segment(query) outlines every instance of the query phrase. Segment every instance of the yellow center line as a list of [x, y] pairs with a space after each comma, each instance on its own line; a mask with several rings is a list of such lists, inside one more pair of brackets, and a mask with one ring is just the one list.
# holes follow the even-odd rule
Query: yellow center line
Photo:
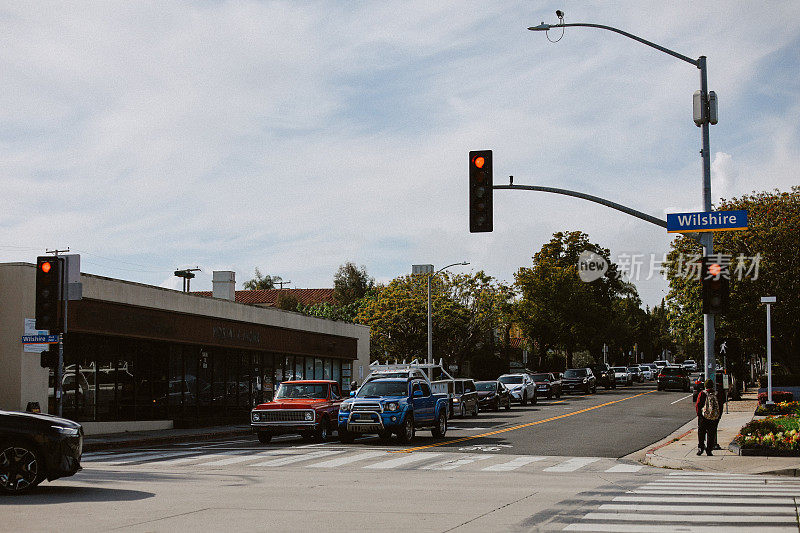
[[[514, 426], [494, 431], [446, 441], [431, 444], [407, 449], [390, 451], [389, 453], [408, 453], [429, 448], [458, 443], [479, 438], [490, 436], [518, 429], [529, 427], [548, 422], [572, 416], [617, 403], [655, 392], [655, 390], [647, 392], [601, 404], [572, 412], [529, 423]], [[552, 402], [556, 404], [561, 402]]]

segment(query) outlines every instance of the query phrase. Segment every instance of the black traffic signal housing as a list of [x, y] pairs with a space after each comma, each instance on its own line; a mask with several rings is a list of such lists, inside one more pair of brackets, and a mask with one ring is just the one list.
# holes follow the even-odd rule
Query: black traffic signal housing
[[726, 261], [722, 261], [717, 257], [703, 257], [701, 271], [703, 314], [710, 314], [721, 315], [728, 311], [729, 300], [730, 280], [728, 264]]
[[55, 368], [58, 363], [58, 353], [55, 349], [51, 348], [52, 349], [42, 351], [40, 355], [40, 364], [42, 368]]
[[471, 233], [482, 232], [491, 232], [493, 228], [493, 208], [492, 204], [493, 194], [492, 150], [487, 150], [469, 151], [470, 164], [469, 173], [469, 224]]
[[39, 256], [37, 260], [36, 283], [35, 320], [37, 329], [48, 330], [50, 334], [63, 333], [63, 291], [64, 259], [54, 256]]

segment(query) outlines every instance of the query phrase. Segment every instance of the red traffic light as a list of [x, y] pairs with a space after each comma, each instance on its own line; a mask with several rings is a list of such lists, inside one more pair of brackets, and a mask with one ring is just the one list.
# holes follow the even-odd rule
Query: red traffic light
[[716, 263], [711, 263], [713, 264], [708, 265], [708, 271], [712, 276], [717, 277], [720, 275], [722, 269], [721, 265], [720, 265]]
[[45, 273], [49, 273], [52, 267], [51, 263], [49, 262], [42, 262], [40, 266], [41, 270]]
[[484, 166], [485, 162], [485, 158], [482, 156], [478, 156], [474, 158], [473, 159], [473, 164], [478, 168], [482, 169]]

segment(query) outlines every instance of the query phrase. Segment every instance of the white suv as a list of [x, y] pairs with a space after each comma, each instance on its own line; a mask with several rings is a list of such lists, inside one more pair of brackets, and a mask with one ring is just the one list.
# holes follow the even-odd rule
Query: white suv
[[511, 396], [514, 400], [518, 401], [523, 405], [527, 405], [529, 400], [532, 404], [537, 404], [536, 389], [536, 385], [528, 373], [526, 373], [502, 374], [497, 380], [505, 385], [510, 392]]

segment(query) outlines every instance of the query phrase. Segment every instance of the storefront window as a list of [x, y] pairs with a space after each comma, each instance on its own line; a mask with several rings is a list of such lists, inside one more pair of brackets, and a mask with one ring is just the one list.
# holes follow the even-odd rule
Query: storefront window
[[306, 368], [306, 374], [305, 372], [306, 379], [314, 379], [314, 358], [310, 357], [306, 357], [305, 360]]
[[332, 362], [332, 375], [331, 379], [337, 382], [342, 386], [341, 379], [341, 361], [334, 359]]
[[324, 372], [323, 379], [330, 380], [332, 375], [331, 371], [331, 367], [332, 363], [331, 359], [325, 359], [324, 362]]

